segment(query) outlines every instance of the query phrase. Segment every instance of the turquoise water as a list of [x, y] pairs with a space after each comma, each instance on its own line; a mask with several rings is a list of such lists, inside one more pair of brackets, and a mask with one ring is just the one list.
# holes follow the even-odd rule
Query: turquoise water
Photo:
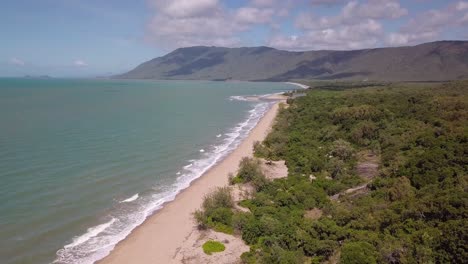
[[291, 89], [291, 85], [278, 83], [171, 81], [84, 80], [61, 79], [0, 79], [0, 263], [91, 263], [107, 254], [117, 242], [126, 236], [150, 214], [159, 208], [163, 202], [173, 199], [177, 193], [233, 149], [271, 105], [268, 101], [250, 102], [236, 96], [275, 93]]

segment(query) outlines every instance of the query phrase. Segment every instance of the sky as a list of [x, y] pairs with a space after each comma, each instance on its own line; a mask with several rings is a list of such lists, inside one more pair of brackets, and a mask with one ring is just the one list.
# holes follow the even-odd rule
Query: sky
[[394, 46], [416, 45], [421, 43], [439, 40], [468, 40], [468, 1], [449, 0], [226, 0], [23, 0], [5, 0], [0, 5], [0, 76], [49, 75], [55, 77], [91, 77], [106, 76], [126, 72], [143, 62], [165, 54], [177, 48], [197, 45], [234, 47], [253, 46], [267, 46], [292, 51], [328, 49], [345, 50]]

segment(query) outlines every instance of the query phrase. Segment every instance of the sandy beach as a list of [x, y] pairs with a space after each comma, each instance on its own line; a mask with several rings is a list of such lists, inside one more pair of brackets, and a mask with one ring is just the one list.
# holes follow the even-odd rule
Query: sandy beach
[[311, 88], [307, 85], [294, 82], [285, 82], [285, 83], [297, 86], [303, 89], [306, 89]]
[[[119, 243], [110, 254], [98, 263], [109, 263], [118, 264], [139, 263], [143, 264], [148, 263], [180, 263], [181, 260], [177, 253], [181, 250], [182, 245], [187, 244], [187, 240], [196, 232], [196, 226], [192, 216], [193, 212], [200, 207], [204, 196], [217, 187], [227, 186], [228, 182], [228, 174], [236, 172], [239, 163], [243, 156], [252, 156], [253, 152], [252, 146], [255, 141], [262, 141], [268, 133], [273, 123], [281, 101], [277, 101], [252, 130], [250, 133], [237, 148], [222, 161], [213, 167], [198, 179], [192, 182], [191, 186], [178, 194], [175, 200], [166, 204], [163, 208], [151, 216], [140, 226], [134, 230], [129, 236]], [[239, 256], [243, 252], [237, 252]]]

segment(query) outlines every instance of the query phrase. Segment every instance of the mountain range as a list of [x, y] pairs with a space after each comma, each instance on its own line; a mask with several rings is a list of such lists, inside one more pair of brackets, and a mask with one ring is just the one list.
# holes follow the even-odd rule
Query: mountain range
[[304, 79], [329, 80], [365, 80], [388, 81], [441, 81], [459, 79], [468, 79], [468, 41], [439, 41], [414, 46], [396, 47], [342, 51], [326, 50], [297, 52], [280, 50], [268, 47], [252, 47], [232, 48], [197, 46], [177, 49], [166, 55], [144, 62], [131, 71], [113, 77], [128, 79], [196, 80], [237, 80], [260, 81], [282, 81]]

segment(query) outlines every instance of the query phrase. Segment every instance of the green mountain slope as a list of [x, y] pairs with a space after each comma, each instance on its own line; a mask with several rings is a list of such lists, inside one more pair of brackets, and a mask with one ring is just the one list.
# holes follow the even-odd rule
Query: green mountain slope
[[349, 80], [413, 81], [438, 81], [468, 78], [468, 41], [440, 41], [407, 47], [369, 49], [348, 51], [317, 51], [295, 52], [279, 50], [267, 47], [238, 48], [206, 47], [201, 46], [184, 48], [180, 48], [166, 55], [143, 63], [127, 73], [114, 77], [118, 78], [141, 79], [207, 80], [245, 80], [256, 81], [260, 80], [281, 81], [294, 79]]

